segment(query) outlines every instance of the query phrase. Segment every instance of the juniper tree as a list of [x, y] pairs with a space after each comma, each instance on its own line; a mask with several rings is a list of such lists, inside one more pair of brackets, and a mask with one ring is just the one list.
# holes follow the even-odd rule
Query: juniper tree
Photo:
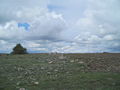
[[21, 44], [18, 44], [13, 48], [13, 52], [10, 54], [27, 54], [27, 49], [22, 46]]

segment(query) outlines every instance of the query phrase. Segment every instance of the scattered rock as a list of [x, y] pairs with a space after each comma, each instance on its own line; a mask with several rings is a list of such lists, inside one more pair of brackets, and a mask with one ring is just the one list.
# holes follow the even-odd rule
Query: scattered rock
[[56, 69], [53, 71], [58, 72], [58, 70]]
[[35, 85], [38, 85], [40, 83], [38, 82], [34, 82]]
[[47, 74], [51, 74], [51, 72], [47, 72]]
[[83, 61], [81, 61], [77, 63], [81, 64], [85, 64], [84, 63]]
[[54, 61], [51, 61], [47, 63], [51, 64], [54, 63], [52, 62]]
[[75, 61], [73, 60], [69, 61], [72, 63]]
[[25, 88], [21, 88], [18, 90], [25, 90]]
[[42, 67], [40, 68], [43, 70], [46, 68]]

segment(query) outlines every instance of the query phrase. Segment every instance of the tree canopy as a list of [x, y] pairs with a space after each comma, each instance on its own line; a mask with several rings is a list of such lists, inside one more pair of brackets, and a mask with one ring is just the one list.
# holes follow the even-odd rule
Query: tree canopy
[[13, 52], [10, 54], [27, 54], [27, 49], [22, 46], [21, 44], [18, 44], [13, 48]]

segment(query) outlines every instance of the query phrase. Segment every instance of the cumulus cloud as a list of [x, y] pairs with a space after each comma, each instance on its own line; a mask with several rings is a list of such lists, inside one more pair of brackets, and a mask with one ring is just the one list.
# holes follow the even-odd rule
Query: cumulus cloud
[[[67, 53], [68, 52], [72, 53], [81, 52], [102, 52], [106, 51], [111, 52], [119, 52], [120, 50], [120, 30], [119, 32], [120, 26], [119, 27], [120, 20], [120, 15], [119, 17], [120, 11], [119, 12], [120, 6], [120, 1], [118, 0], [73, 0], [60, 0], [62, 1], [54, 0], [39, 0], [41, 1], [36, 0], [32, 1], [33, 0], [24, 0], [26, 1], [20, 0], [17, 1], [13, 0], [2, 0], [0, 4], [0, 42], [2, 49], [0, 49], [2, 51], [10, 51], [11, 48], [17, 43], [21, 43], [25, 46], [31, 51], [54, 52], [63, 52]], [[25, 23], [29, 25], [28, 31], [23, 25], [22, 27], [18, 27], [18, 23]], [[6, 49], [5, 46], [9, 48]]]
[[[51, 40], [55, 40], [59, 39], [60, 32], [64, 30], [66, 26], [65, 21], [62, 17], [62, 15], [58, 14], [57, 14], [54, 12], [50, 12], [45, 9], [37, 8], [33, 8], [35, 9], [25, 9], [21, 11], [16, 12], [16, 17], [18, 18], [12, 21], [6, 22], [5, 25], [0, 25], [0, 38], [4, 39], [8, 39], [12, 40], [14, 38], [19, 39], [17, 40], [22, 39], [28, 39], [26, 40], [30, 39], [30, 40], [34, 39], [37, 40], [35, 39], [41, 40], [39, 39]], [[29, 30], [27, 31], [22, 27], [18, 27], [18, 23], [21, 22], [25, 22], [29, 24], [30, 26]]]
[[38, 0], [40, 1], [36, 0], [32, 1], [34, 0], [16, 0], [18, 1], [14, 0], [1, 0], [0, 3], [0, 23], [3, 24], [8, 21], [10, 21], [16, 18], [15, 16], [16, 12], [22, 9], [27, 8], [36, 8], [34, 7], [46, 8], [46, 6], [48, 2], [48, 0]]
[[[85, 9], [83, 13], [83, 17], [80, 17], [79, 20], [77, 20], [75, 25], [73, 26], [73, 30], [77, 30], [75, 31], [71, 31], [77, 36], [78, 36], [76, 40], [75, 41], [80, 44], [82, 43], [86, 43], [89, 47], [85, 47], [91, 49], [87, 51], [94, 51], [95, 48], [97, 52], [101, 51], [105, 51], [112, 52], [118, 51], [118, 49], [117, 47], [115, 51], [115, 49], [114, 43], [120, 43], [120, 36], [119, 38], [120, 33], [119, 29], [120, 29], [119, 25], [120, 21], [120, 15], [119, 17], [120, 11], [119, 12], [120, 6], [119, 7], [120, 2], [117, 0], [100, 0], [96, 1], [92, 0], [88, 0], [88, 8]], [[118, 47], [120, 47], [119, 45]], [[112, 49], [113, 47], [114, 49]], [[99, 50], [100, 49], [102, 50]]]

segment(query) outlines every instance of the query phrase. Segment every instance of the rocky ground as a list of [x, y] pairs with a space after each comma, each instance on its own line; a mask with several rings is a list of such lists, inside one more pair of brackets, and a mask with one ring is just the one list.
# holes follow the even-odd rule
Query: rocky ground
[[18, 55], [0, 55], [0, 90], [120, 90], [120, 54], [115, 54], [105, 53], [103, 54], [54, 54], [38, 54]]

